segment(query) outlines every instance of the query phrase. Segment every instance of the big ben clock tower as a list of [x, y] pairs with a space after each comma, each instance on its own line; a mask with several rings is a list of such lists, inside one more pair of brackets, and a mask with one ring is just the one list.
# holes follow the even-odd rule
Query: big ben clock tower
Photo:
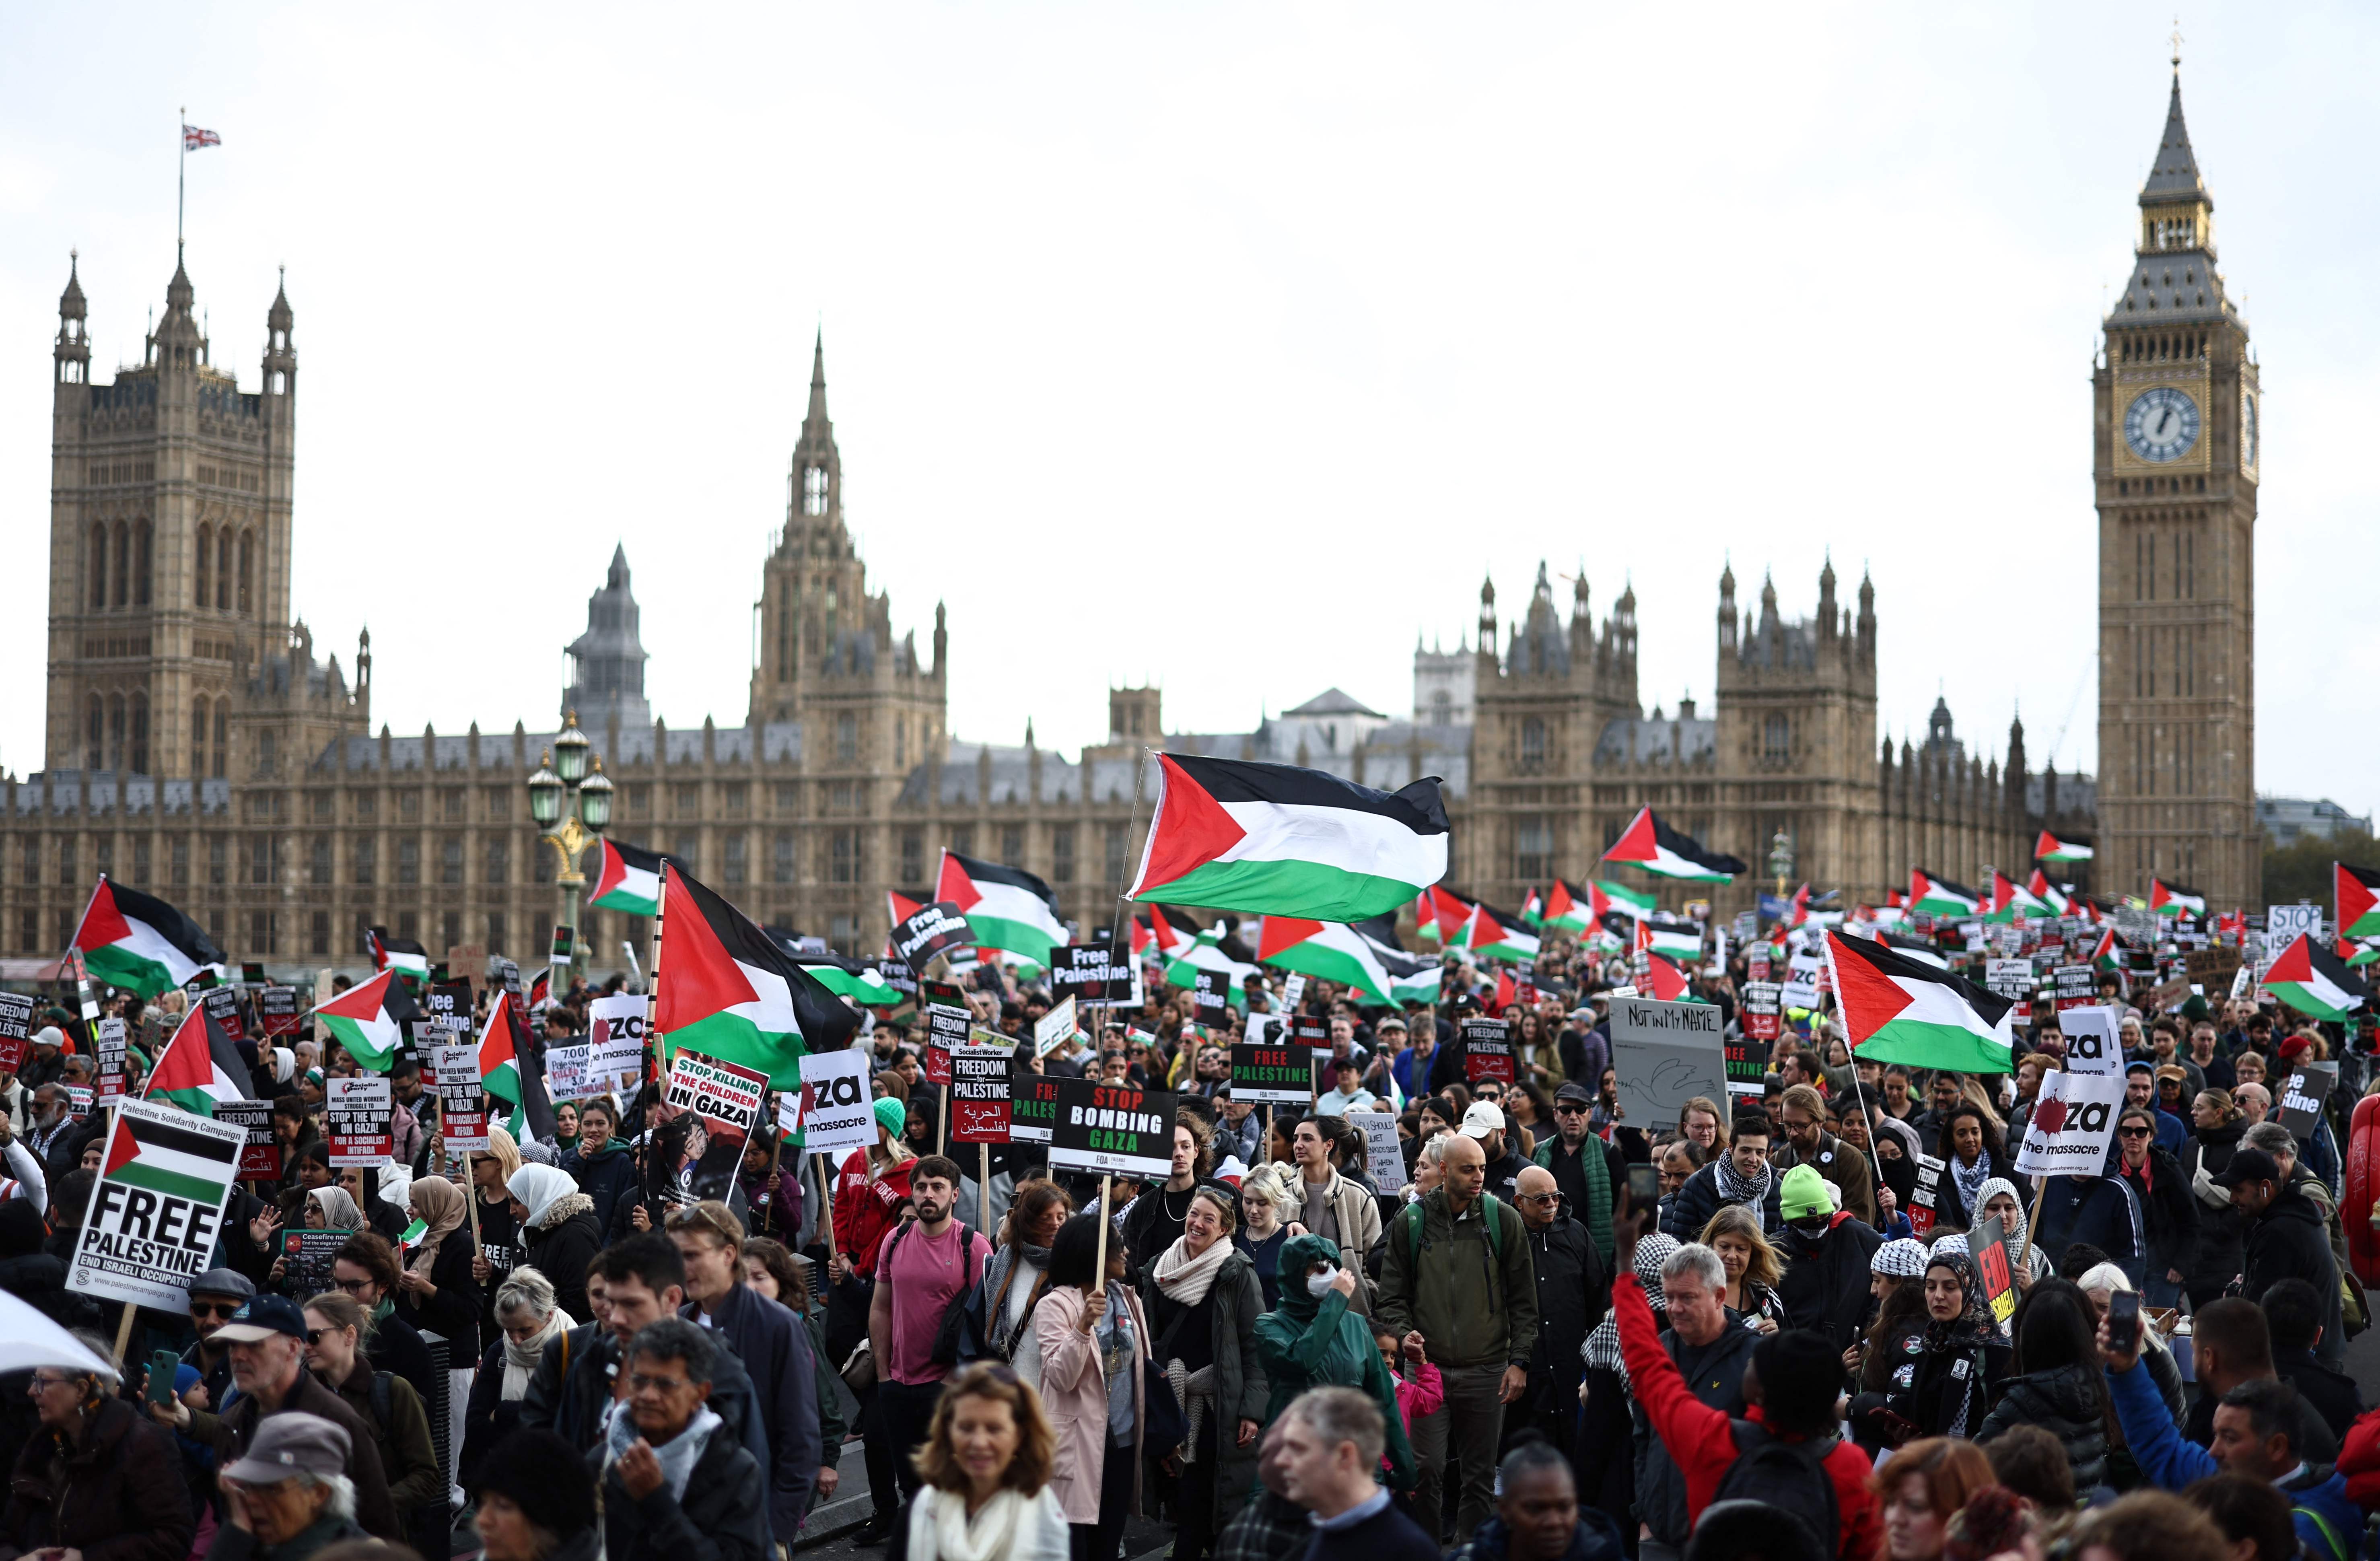
[[2177, 59], [2168, 117], [2152, 170], [2141, 193], [2136, 262], [2105, 323], [2105, 348], [2093, 375], [2095, 498], [2099, 516], [2099, 718], [2097, 881], [2107, 894], [2146, 894], [2151, 876], [2205, 893], [2210, 910], [2254, 905], [2261, 882], [2261, 843], [2254, 797], [2253, 546], [2260, 457], [2261, 391], [2247, 329], [2216, 269], [2211, 201], [2192, 152], [2183, 116]]

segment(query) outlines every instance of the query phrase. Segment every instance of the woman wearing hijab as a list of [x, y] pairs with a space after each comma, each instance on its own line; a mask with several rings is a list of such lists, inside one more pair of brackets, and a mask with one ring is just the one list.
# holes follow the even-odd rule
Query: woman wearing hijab
[[524, 1163], [508, 1179], [526, 1262], [533, 1265], [553, 1288], [557, 1306], [574, 1318], [591, 1317], [587, 1290], [588, 1266], [603, 1243], [592, 1197], [582, 1191], [569, 1173], [556, 1167]]
[[1860, 1444], [1873, 1453], [1885, 1449], [1883, 1409], [1891, 1396], [1912, 1387], [1923, 1351], [1928, 1321], [1922, 1286], [1929, 1254], [1924, 1245], [1908, 1238], [1884, 1242], [1871, 1261], [1871, 1293], [1877, 1298], [1877, 1311], [1861, 1347], [1846, 1355], [1846, 1364], [1855, 1372], [1855, 1395], [1848, 1419]]
[[1880, 1110], [1874, 1116], [1874, 1155], [1880, 1173], [1879, 1211], [1884, 1216], [1883, 1227], [1888, 1236], [1909, 1236], [1908, 1213], [1915, 1188], [1919, 1159], [1923, 1152], [1917, 1132], [1904, 1121]]
[[1974, 1265], [1961, 1238], [1948, 1238], [1929, 1254], [1921, 1285], [1926, 1318], [1923, 1344], [1907, 1388], [1888, 1397], [1883, 1444], [1895, 1446], [1932, 1435], [1972, 1438], [1984, 1421], [1993, 1387], [2007, 1375], [2009, 1352], [1984, 1301]]
[[459, 1451], [474, 1367], [480, 1354], [480, 1316], [485, 1303], [472, 1270], [477, 1252], [466, 1224], [468, 1216], [465, 1191], [442, 1177], [417, 1177], [408, 1187], [408, 1213], [427, 1228], [418, 1244], [405, 1257], [395, 1298], [397, 1316], [419, 1331], [434, 1331], [449, 1342], [449, 1396], [448, 1477], [451, 1498], [459, 1496], [461, 1487], [454, 1482], [454, 1461]]
[[1279, 1265], [1280, 1289], [1278, 1309], [1257, 1317], [1254, 1342], [1271, 1391], [1264, 1420], [1269, 1425], [1298, 1395], [1312, 1387], [1334, 1385], [1356, 1388], [1375, 1399], [1385, 1421], [1390, 1486], [1400, 1490], [1411, 1489], [1416, 1471], [1396, 1402], [1396, 1384], [1375, 1345], [1368, 1320], [1348, 1309], [1356, 1289], [1355, 1276], [1341, 1265], [1342, 1252], [1334, 1238], [1311, 1234], [1291, 1238], [1282, 1248]]
[[[2011, 1252], [2026, 1250], [2029, 1229], [2025, 1205], [2015, 1183], [2006, 1177], [1994, 1177], [1985, 1180], [1979, 1189], [1976, 1225], [1988, 1218], [2001, 1218], [2007, 1229], [2009, 1249]], [[2032, 1244], [2027, 1263], [2028, 1274], [2020, 1287], [2051, 1276], [2055, 1268], [2043, 1246]]]
[[1189, 1423], [1177, 1506], [1181, 1515], [1173, 1554], [1178, 1561], [1198, 1561], [1245, 1504], [1256, 1476], [1257, 1438], [1269, 1396], [1265, 1370], [1257, 1351], [1256, 1324], [1263, 1305], [1253, 1265], [1229, 1240], [1238, 1218], [1230, 1189], [1202, 1184], [1192, 1190], [1182, 1235], [1148, 1264], [1151, 1293], [1147, 1299], [1149, 1324], [1158, 1334], [1154, 1357], [1161, 1361]]

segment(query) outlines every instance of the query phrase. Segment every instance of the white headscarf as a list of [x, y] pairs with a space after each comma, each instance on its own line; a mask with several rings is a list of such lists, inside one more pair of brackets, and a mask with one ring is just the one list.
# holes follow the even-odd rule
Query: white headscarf
[[527, 1225], [534, 1229], [557, 1200], [578, 1190], [576, 1181], [566, 1173], [555, 1167], [525, 1163], [506, 1181], [507, 1189], [520, 1201], [528, 1212]]

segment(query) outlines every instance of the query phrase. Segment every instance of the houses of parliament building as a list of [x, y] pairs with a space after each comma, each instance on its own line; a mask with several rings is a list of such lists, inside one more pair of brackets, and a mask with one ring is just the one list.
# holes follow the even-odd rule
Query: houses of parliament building
[[[1720, 915], [1749, 906], [1781, 835], [1797, 881], [1876, 902], [1916, 865], [1973, 885], [1993, 865], [2022, 878], [2040, 830], [2095, 842], [2098, 893], [2143, 893], [2153, 871], [2227, 908], [2253, 895], [2260, 852], [2253, 798], [2252, 566], [2259, 387], [2245, 327], [2214, 268], [2211, 204], [2190, 151], [2177, 81], [2155, 168], [2142, 194], [2137, 269], [2107, 321], [2091, 399], [2100, 591], [2100, 762], [2096, 778], [2031, 768], [2019, 723], [1994, 755], [1969, 748], [1938, 701], [1918, 742], [1879, 740], [1877, 591], [1822, 570], [1810, 611], [1789, 616], [1776, 584], [1718, 575], [1710, 704], [1644, 705], [1637, 680], [1637, 599], [1625, 590], [1598, 620], [1583, 577], [1561, 602], [1542, 566], [1525, 602], [1500, 608], [1492, 582], [1481, 589], [1475, 641], [1415, 651], [1413, 713], [1383, 714], [1334, 689], [1240, 733], [1169, 732], [1156, 688], [1111, 689], [1108, 738], [1075, 754], [952, 738], [946, 695], [952, 648], [939, 604], [925, 646], [868, 581], [847, 529], [820, 346], [791, 465], [789, 509], [760, 566], [758, 646], [743, 725], [673, 727], [650, 710], [628, 559], [614, 552], [553, 713], [503, 732], [395, 734], [372, 724], [369, 632], [347, 663], [321, 652], [290, 605], [298, 350], [285, 291], [271, 302], [254, 389], [214, 362], [178, 263], [142, 362], [94, 384], [81, 284], [70, 269], [55, 342], [44, 767], [0, 781], [0, 949], [12, 962], [56, 957], [101, 872], [167, 898], [201, 921], [230, 956], [289, 971], [361, 964], [360, 929], [379, 924], [431, 950], [473, 944], [532, 963], [555, 918], [554, 859], [528, 819], [524, 787], [565, 711], [588, 732], [616, 789], [613, 837], [671, 855], [763, 921], [820, 935], [844, 954], [875, 955], [887, 929], [887, 891], [924, 892], [945, 847], [1039, 873], [1086, 933], [1106, 924], [1148, 825], [1153, 747], [1317, 766], [1377, 787], [1443, 776], [1454, 829], [1451, 885], [1507, 909], [1556, 875], [1581, 880], [1640, 806], [1752, 868], [1732, 885], [1669, 887], [1664, 899], [1709, 898]], [[581, 930], [599, 973], [646, 929], [590, 909]]]

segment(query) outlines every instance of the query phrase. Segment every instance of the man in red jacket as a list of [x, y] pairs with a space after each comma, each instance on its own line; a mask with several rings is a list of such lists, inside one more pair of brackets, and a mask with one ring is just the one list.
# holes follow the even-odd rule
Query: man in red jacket
[[1881, 1553], [1880, 1516], [1867, 1485], [1870, 1464], [1853, 1445], [1837, 1438], [1840, 1360], [1822, 1335], [1791, 1329], [1763, 1339], [1744, 1372], [1743, 1395], [1748, 1406], [1742, 1431], [1723, 1412], [1697, 1400], [1658, 1340], [1658, 1330], [1642, 1286], [1633, 1274], [1633, 1247], [1651, 1211], [1633, 1212], [1616, 1234], [1615, 1265], [1622, 1277], [1614, 1285], [1612, 1305], [1634, 1395], [1685, 1479], [1689, 1519], [1695, 1522], [1717, 1497], [1729, 1471], [1750, 1448], [1743, 1433], [1784, 1442], [1832, 1441], [1821, 1465], [1832, 1486], [1836, 1518], [1833, 1553], [1846, 1561], [1870, 1561]]

